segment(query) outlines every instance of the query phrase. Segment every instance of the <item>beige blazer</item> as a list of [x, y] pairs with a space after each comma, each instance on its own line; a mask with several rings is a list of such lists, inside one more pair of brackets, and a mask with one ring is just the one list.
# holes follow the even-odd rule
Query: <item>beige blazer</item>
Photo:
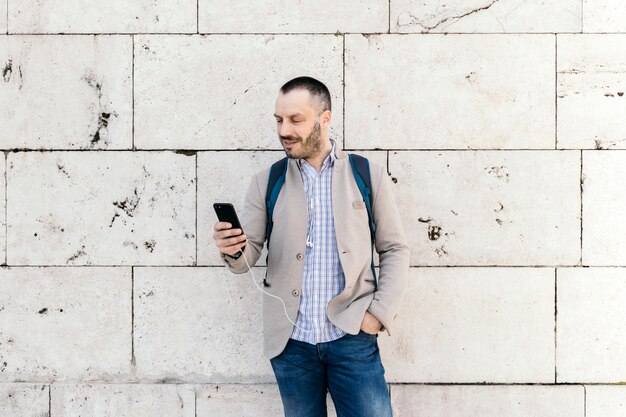
[[[385, 167], [370, 160], [372, 187], [372, 210], [376, 226], [375, 247], [379, 255], [378, 287], [376, 291], [371, 268], [371, 242], [368, 215], [354, 177], [348, 155], [336, 146], [332, 180], [332, 197], [335, 231], [339, 257], [345, 276], [345, 289], [327, 304], [327, 314], [330, 321], [348, 333], [357, 335], [366, 310], [378, 318], [390, 336], [393, 330], [393, 325], [408, 279], [410, 253], [396, 204], [391, 181]], [[274, 207], [274, 224], [271, 237], [266, 278], [269, 287], [263, 287], [265, 291], [282, 298], [292, 321], [296, 322], [300, 298], [305, 259], [307, 224], [307, 211], [303, 180], [295, 160], [289, 159], [285, 182]], [[267, 219], [265, 198], [270, 166], [253, 175], [247, 190], [244, 207], [240, 220], [248, 241], [243, 251], [251, 267], [255, 265], [263, 249]], [[280, 354], [288, 342], [294, 327], [287, 319], [281, 302], [263, 293], [264, 356], [270, 359]], [[244, 258], [233, 259], [222, 254], [222, 259], [232, 273], [241, 274], [248, 271]]]

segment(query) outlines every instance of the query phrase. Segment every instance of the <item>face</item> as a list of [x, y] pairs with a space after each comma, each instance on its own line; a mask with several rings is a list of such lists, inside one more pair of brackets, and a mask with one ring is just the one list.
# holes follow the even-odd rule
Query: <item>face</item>
[[326, 125], [330, 120], [330, 111], [326, 111], [319, 115], [309, 92], [303, 89], [295, 89], [286, 94], [279, 93], [276, 104], [275, 116], [277, 124], [277, 132], [282, 145], [288, 157], [293, 159], [314, 157], [321, 152], [326, 140], [322, 135], [322, 125]]

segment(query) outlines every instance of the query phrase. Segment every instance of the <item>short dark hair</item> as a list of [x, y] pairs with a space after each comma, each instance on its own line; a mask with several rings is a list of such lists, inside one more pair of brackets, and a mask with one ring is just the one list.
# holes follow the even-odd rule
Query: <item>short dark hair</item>
[[331, 111], [331, 97], [328, 88], [320, 81], [311, 77], [305, 76], [301, 76], [290, 80], [283, 85], [279, 90], [284, 94], [296, 89], [304, 89], [308, 91], [314, 99], [316, 99], [318, 103], [318, 109], [320, 113], [327, 110]]

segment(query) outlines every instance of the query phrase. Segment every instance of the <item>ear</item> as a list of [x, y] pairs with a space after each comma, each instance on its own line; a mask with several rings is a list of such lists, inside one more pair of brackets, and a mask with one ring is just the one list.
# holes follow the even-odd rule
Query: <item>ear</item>
[[320, 123], [321, 127], [325, 127], [329, 125], [332, 120], [332, 114], [330, 110], [326, 110], [320, 114]]

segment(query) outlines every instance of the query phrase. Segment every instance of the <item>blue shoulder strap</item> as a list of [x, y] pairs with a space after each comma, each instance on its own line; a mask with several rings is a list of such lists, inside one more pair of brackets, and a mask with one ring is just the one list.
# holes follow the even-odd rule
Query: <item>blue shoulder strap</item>
[[270, 239], [273, 226], [273, 211], [279, 194], [285, 180], [288, 163], [288, 158], [284, 156], [284, 158], [274, 163], [270, 170], [268, 185], [266, 190], [265, 203], [266, 203], [267, 215], [266, 236], [268, 249], [269, 249]]

